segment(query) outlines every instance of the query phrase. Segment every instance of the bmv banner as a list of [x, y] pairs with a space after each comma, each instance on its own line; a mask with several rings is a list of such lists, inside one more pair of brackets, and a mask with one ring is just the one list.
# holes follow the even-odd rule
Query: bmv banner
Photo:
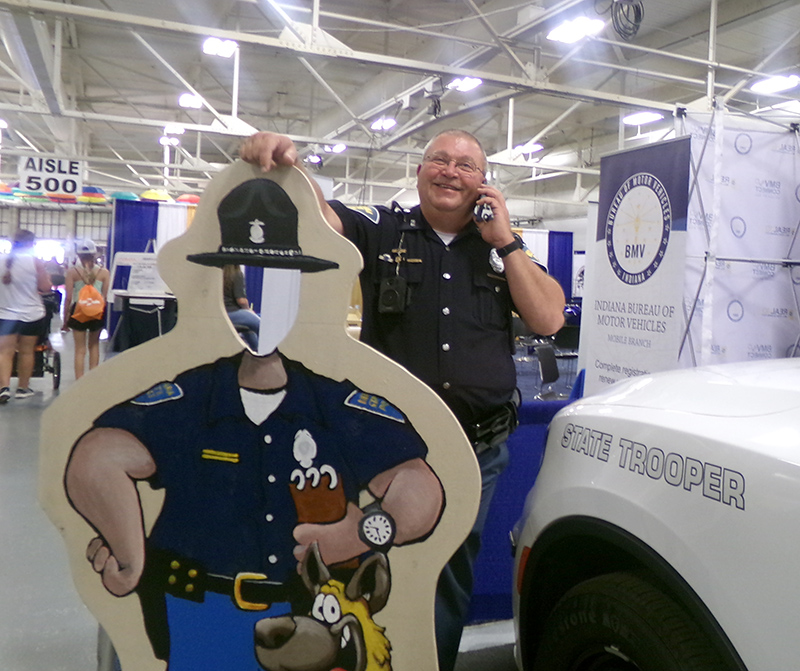
[[580, 349], [581, 367], [586, 369], [585, 393], [594, 393], [621, 379], [677, 367], [679, 348], [684, 329], [682, 308], [685, 267], [686, 225], [690, 163], [690, 138], [684, 137], [606, 156], [601, 159], [600, 192], [596, 233], [587, 248], [587, 256]]

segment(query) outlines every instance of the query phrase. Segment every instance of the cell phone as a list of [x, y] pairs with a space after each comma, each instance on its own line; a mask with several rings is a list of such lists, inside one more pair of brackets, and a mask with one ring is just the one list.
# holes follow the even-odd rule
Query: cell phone
[[487, 204], [476, 204], [473, 211], [473, 216], [476, 221], [483, 222], [487, 222], [493, 219], [493, 212], [491, 207]]

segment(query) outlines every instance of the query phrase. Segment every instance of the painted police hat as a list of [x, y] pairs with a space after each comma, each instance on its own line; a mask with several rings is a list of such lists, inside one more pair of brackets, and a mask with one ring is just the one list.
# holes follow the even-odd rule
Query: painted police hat
[[339, 267], [338, 263], [303, 254], [298, 242], [298, 211], [291, 199], [281, 186], [269, 179], [260, 178], [246, 181], [229, 192], [221, 202], [217, 210], [221, 233], [221, 244], [218, 251], [188, 255], [186, 259], [202, 265], [220, 267], [229, 264], [238, 264], [274, 268], [298, 269], [304, 272], [316, 272]]

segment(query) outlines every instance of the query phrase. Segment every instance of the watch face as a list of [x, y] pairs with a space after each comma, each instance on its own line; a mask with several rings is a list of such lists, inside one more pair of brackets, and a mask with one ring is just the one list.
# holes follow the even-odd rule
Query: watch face
[[383, 546], [387, 545], [392, 541], [394, 533], [393, 525], [387, 516], [381, 513], [374, 513], [365, 517], [362, 522], [362, 531], [367, 541], [376, 546]]
[[672, 216], [670, 201], [665, 187], [654, 175], [647, 173], [637, 173], [626, 180], [617, 192], [612, 202], [607, 219], [605, 237], [607, 253], [612, 268], [619, 279], [628, 285], [638, 285], [650, 278], [662, 263], [667, 247], [671, 230]]

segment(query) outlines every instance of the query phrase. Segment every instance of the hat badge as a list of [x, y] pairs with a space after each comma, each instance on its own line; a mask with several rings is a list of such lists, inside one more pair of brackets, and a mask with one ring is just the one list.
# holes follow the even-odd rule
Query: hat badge
[[256, 244], [263, 244], [265, 240], [264, 232], [263, 228], [265, 224], [261, 221], [258, 218], [249, 222], [250, 230], [250, 241]]

